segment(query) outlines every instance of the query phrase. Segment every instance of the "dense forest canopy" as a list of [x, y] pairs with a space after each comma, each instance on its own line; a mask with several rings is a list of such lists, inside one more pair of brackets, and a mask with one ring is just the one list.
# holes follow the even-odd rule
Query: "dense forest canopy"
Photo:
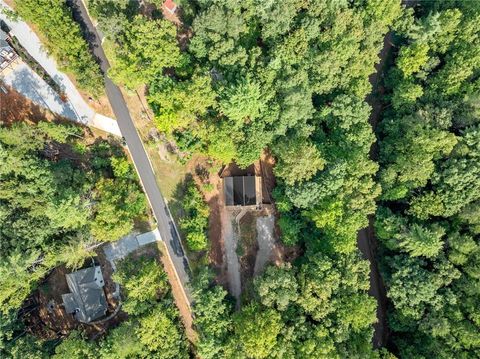
[[[195, 275], [192, 288], [195, 329], [199, 335], [194, 350], [200, 358], [395, 358], [480, 358], [480, 270], [480, 154], [480, 7], [476, 1], [426, 1], [405, 10], [399, 0], [285, 0], [279, 1], [179, 0], [181, 25], [162, 17], [159, 0], [151, 3], [158, 7], [147, 13], [133, 0], [88, 0], [89, 10], [105, 36], [104, 46], [112, 66], [108, 75], [130, 91], [146, 84], [148, 101], [155, 115], [155, 126], [187, 154], [201, 153], [226, 164], [233, 161], [245, 168], [267, 151], [274, 156], [277, 185], [273, 192], [283, 244], [296, 247], [302, 255], [291, 263], [268, 267], [242, 298], [242, 308], [236, 312], [231, 298], [206, 268]], [[76, 248], [77, 257], [69, 258], [71, 242], [86, 244], [92, 237], [106, 241], [112, 232], [117, 237], [131, 229], [131, 219], [144, 211], [145, 203], [125, 156], [104, 140], [87, 147], [75, 140], [75, 128], [41, 123], [34, 125], [18, 125], [0, 130], [0, 211], [2, 243], [0, 278], [0, 349], [12, 357], [55, 358], [136, 358], [140, 357], [187, 358], [189, 350], [170, 297], [165, 275], [155, 261], [128, 259], [114, 276], [127, 293], [124, 309], [130, 318], [95, 342], [87, 341], [83, 333], [72, 333], [54, 349], [26, 335], [12, 344], [11, 335], [21, 329], [14, 312], [46, 271], [60, 261], [75, 267], [86, 252]], [[389, 300], [388, 323], [392, 332], [389, 350], [372, 348], [373, 325], [376, 321], [376, 300], [369, 295], [369, 262], [362, 259], [356, 245], [358, 231], [368, 225], [368, 216], [375, 214], [375, 232], [380, 244], [379, 261]], [[191, 182], [183, 206], [186, 216], [180, 224], [187, 235], [186, 241], [190, 250], [205, 250], [208, 210], [197, 187]], [[372, 109], [365, 99], [373, 91], [369, 81], [388, 32], [393, 46], [380, 86], [373, 94], [383, 103], [378, 126], [373, 130], [369, 121]], [[58, 156], [66, 146], [74, 158]], [[23, 11], [33, 11], [28, 0]], [[43, 265], [34, 265], [42, 255]]]
[[[36, 285], [52, 268], [63, 263], [72, 268], [79, 267], [91, 253], [88, 249], [93, 243], [116, 240], [133, 229], [133, 219], [145, 215], [146, 203], [132, 168], [119, 144], [99, 139], [88, 146], [83, 137], [83, 130], [75, 126], [41, 121], [36, 124], [30, 123], [17, 123], [9, 127], [0, 127], [0, 247], [0, 317], [12, 317]], [[6, 331], [1, 330], [2, 350], [4, 340], [10, 336], [8, 326]]]
[[368, 77], [373, 71], [386, 33], [402, 11], [399, 1], [364, 1], [352, 2], [314, 1], [246, 1], [182, 2], [184, 27], [176, 30], [174, 25], [166, 20], [138, 16], [130, 2], [115, 3], [97, 0], [91, 2], [91, 8], [105, 33], [112, 62], [111, 76], [119, 83], [133, 89], [140, 83], [148, 84], [148, 101], [155, 113], [155, 124], [185, 152], [206, 154], [225, 163], [233, 160], [241, 166], [250, 165], [267, 148], [277, 159], [275, 171], [279, 183], [275, 195], [284, 242], [288, 244], [305, 243], [308, 249], [300, 263], [277, 269], [271, 268], [258, 282], [256, 291], [240, 312], [233, 314], [224, 290], [209, 283], [208, 276], [200, 278], [195, 291], [195, 317], [200, 337], [196, 347], [201, 358], [291, 358], [301, 356], [305, 358], [378, 357], [385, 354], [371, 349], [376, 303], [368, 294], [368, 263], [361, 259], [356, 248], [357, 231], [367, 225], [367, 215], [375, 211], [374, 199], [381, 191], [372, 178], [379, 167], [369, 159], [370, 148], [375, 139], [368, 121], [371, 109], [364, 99], [371, 90]]
[[477, 2], [460, 2], [425, 4], [421, 12], [397, 33], [400, 45], [394, 65], [385, 80], [388, 91], [386, 100], [391, 104], [380, 126], [380, 166], [379, 179], [382, 186], [382, 200], [376, 216], [376, 232], [385, 249], [381, 257], [391, 306], [389, 321], [395, 344], [401, 358], [435, 357], [440, 358], [480, 358], [480, 290], [479, 262], [480, 256], [479, 228], [480, 212], [480, 173], [479, 169], [480, 119], [479, 103], [480, 87], [480, 10]]
[[[336, 251], [347, 253], [355, 250], [356, 232], [367, 225], [366, 216], [375, 210], [374, 199], [381, 193], [373, 178], [378, 166], [368, 158], [370, 147], [375, 139], [368, 121], [370, 108], [363, 99], [371, 90], [368, 77], [374, 70], [385, 33], [402, 12], [399, 1], [360, 1], [351, 3], [346, 1], [287, 1], [275, 2], [253, 1], [185, 2], [181, 4], [185, 23], [177, 30], [174, 24], [166, 20], [136, 15], [136, 7], [131, 3], [96, 0], [89, 3], [91, 10], [105, 34], [112, 62], [110, 74], [117, 82], [133, 89], [140, 83], [148, 84], [148, 100], [155, 113], [155, 121], [159, 129], [172, 138], [183, 151], [204, 153], [225, 163], [235, 160], [240, 166], [249, 166], [267, 148], [277, 159], [275, 172], [280, 183], [275, 194], [282, 214], [281, 224], [285, 242], [293, 244], [302, 240], [300, 233], [305, 223], [320, 229], [325, 242]], [[191, 31], [191, 37], [185, 44], [185, 39]], [[313, 232], [308, 238], [317, 237]]]

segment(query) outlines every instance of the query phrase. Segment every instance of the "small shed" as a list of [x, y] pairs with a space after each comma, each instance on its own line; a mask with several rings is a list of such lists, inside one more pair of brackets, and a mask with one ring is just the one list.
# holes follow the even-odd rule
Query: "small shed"
[[104, 280], [100, 266], [95, 266], [67, 274], [66, 275], [67, 284], [71, 292], [62, 295], [63, 304], [67, 313], [72, 314], [79, 321], [83, 323], [89, 323], [105, 315], [107, 310], [107, 304], [105, 294], [103, 289], [104, 285]]
[[225, 202], [225, 206], [260, 206], [262, 202], [261, 185], [261, 177], [257, 176], [236, 176], [232, 177], [224, 177], [223, 179]]

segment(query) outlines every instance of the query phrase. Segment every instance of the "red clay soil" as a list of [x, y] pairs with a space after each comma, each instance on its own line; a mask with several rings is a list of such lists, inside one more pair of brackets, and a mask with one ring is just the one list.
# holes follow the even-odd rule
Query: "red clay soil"
[[51, 119], [55, 117], [53, 114], [34, 104], [16, 91], [7, 86], [3, 86], [8, 89], [6, 94], [0, 91], [0, 124], [5, 125], [10, 125], [15, 122], [26, 121], [37, 122], [44, 119], [49, 118]]
[[[65, 312], [61, 306], [62, 300], [61, 295], [69, 292], [65, 277], [65, 274], [71, 272], [64, 267], [58, 267], [52, 271], [39, 288], [25, 304], [22, 310], [27, 312], [23, 317], [27, 331], [39, 338], [46, 339], [54, 339], [67, 334], [82, 325], [76, 321], [72, 315]], [[53, 308], [48, 308], [47, 304], [53, 300], [54, 302]], [[29, 307], [35, 308], [31, 312]]]
[[165, 19], [170, 21], [176, 25], [178, 26], [182, 25], [182, 23], [179, 16], [181, 11], [178, 5], [176, 11], [172, 14], [167, 8], [165, 5], [166, 2], [165, 1], [161, 8], [162, 12], [163, 15]]
[[261, 175], [260, 168], [258, 162], [256, 162], [246, 168], [242, 168], [237, 165], [237, 164], [233, 162], [223, 167], [221, 171], [220, 176], [222, 178], [226, 177], [255, 175], [259, 176]]
[[182, 288], [176, 275], [173, 264], [169, 256], [163, 254], [166, 250], [165, 245], [161, 242], [157, 242], [161, 253], [160, 259], [166, 272], [171, 286], [172, 294], [175, 303], [179, 311], [182, 322], [185, 328], [186, 334], [188, 339], [194, 344], [197, 340], [197, 334], [193, 328], [193, 320], [191, 310], [186, 297], [185, 293]]

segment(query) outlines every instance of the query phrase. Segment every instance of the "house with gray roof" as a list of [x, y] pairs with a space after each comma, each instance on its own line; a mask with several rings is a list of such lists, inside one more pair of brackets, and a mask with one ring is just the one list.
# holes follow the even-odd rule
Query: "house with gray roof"
[[67, 284], [71, 292], [62, 295], [63, 304], [67, 313], [73, 314], [76, 319], [83, 323], [89, 323], [105, 315], [107, 310], [107, 304], [105, 294], [103, 289], [104, 285], [104, 280], [100, 266], [95, 266], [67, 274], [66, 275]]

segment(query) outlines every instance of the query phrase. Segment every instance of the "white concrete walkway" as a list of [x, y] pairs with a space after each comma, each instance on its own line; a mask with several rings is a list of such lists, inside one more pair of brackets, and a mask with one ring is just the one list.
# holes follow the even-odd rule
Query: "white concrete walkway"
[[[29, 53], [45, 70], [60, 87], [62, 88], [68, 99], [68, 106], [54, 106], [51, 111], [80, 123], [101, 129], [116, 135], [120, 136], [120, 131], [115, 120], [104, 117], [97, 117], [95, 112], [84, 100], [68, 76], [58, 69], [55, 60], [46, 53], [39, 38], [30, 28], [27, 23], [20, 21], [13, 21], [8, 19], [6, 15], [1, 12], [2, 8], [10, 9], [4, 1], [0, 0], [0, 19], [4, 21], [11, 29], [10, 33], [18, 39], [21, 44]], [[16, 79], [10, 79], [10, 82], [20, 87], [13, 86], [16, 90], [34, 101], [31, 97], [26, 95], [32, 93], [32, 91], [26, 91], [26, 85], [21, 83], [22, 77], [20, 72]], [[50, 90], [44, 89], [32, 96], [36, 98], [40, 95], [47, 93]], [[45, 100], [44, 106], [52, 101], [51, 99]], [[38, 81], [35, 82], [38, 86]]]
[[239, 309], [241, 304], [241, 280], [239, 259], [236, 251], [238, 244], [238, 235], [235, 231], [233, 226], [235, 223], [235, 214], [228, 211], [224, 207], [221, 211], [222, 233], [225, 249], [225, 255], [227, 266], [227, 272], [230, 294], [236, 298], [236, 308]]

